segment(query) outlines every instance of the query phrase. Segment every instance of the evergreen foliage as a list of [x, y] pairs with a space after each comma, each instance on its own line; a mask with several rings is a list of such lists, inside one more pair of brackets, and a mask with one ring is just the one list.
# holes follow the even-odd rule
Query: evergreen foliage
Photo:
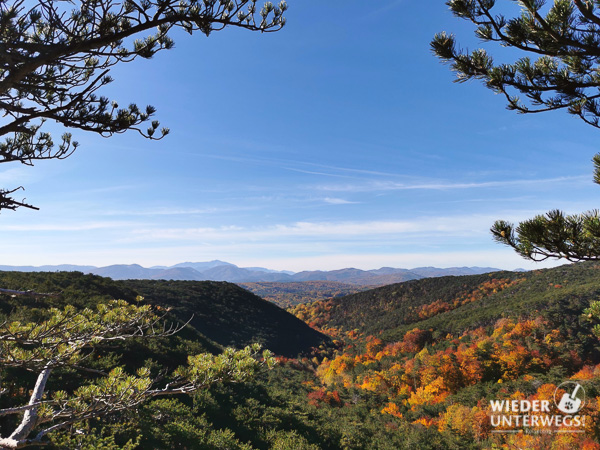
[[[100, 89], [113, 81], [108, 72], [113, 66], [131, 61], [138, 57], [150, 58], [159, 51], [172, 48], [174, 43], [169, 33], [175, 28], [180, 28], [191, 34], [198, 31], [206, 35], [232, 26], [253, 31], [268, 32], [279, 30], [285, 23], [286, 2], [282, 1], [276, 6], [267, 1], [260, 9], [256, 0], [182, 0], [146, 0], [142, 1], [84, 0], [69, 2], [57, 0], [13, 0], [0, 2], [0, 107], [4, 119], [0, 127], [0, 135], [5, 139], [0, 144], [0, 163], [16, 161], [31, 166], [36, 160], [65, 159], [79, 146], [70, 133], [63, 133], [57, 146], [50, 133], [43, 131], [45, 121], [53, 121], [65, 127], [94, 132], [106, 137], [133, 129], [148, 139], [160, 139], [168, 133], [153, 117], [155, 110], [152, 106], [141, 108], [134, 104], [123, 107], [99, 94]], [[10, 196], [21, 188], [0, 190], [0, 209], [15, 209], [20, 206], [33, 207]]]
[[[257, 344], [239, 351], [229, 348], [219, 355], [203, 354], [188, 357], [187, 365], [178, 367], [168, 378], [165, 373], [152, 375], [150, 367], [139, 367], [134, 376], [119, 366], [105, 372], [86, 366], [86, 360], [92, 356], [95, 348], [114, 341], [167, 336], [175, 334], [179, 329], [160, 327], [161, 317], [156, 315], [150, 305], [132, 305], [122, 300], [100, 303], [95, 310], [87, 308], [78, 311], [74, 306], [68, 306], [63, 309], [51, 308], [46, 320], [33, 322], [7, 321], [0, 326], [0, 365], [4, 370], [17, 368], [38, 374], [26, 405], [13, 405], [0, 409], [0, 416], [22, 416], [8, 436], [0, 439], [1, 448], [20, 448], [45, 442], [49, 433], [74, 426], [83, 421], [134, 408], [148, 399], [156, 396], [188, 394], [218, 382], [240, 382], [249, 379], [262, 364], [273, 367], [274, 359], [269, 351], [262, 352], [262, 363], [255, 359], [261, 347]], [[66, 368], [81, 372], [90, 372], [97, 377], [93, 380], [87, 380], [72, 390], [49, 390], [48, 380], [54, 372]], [[10, 391], [21, 386], [14, 382], [2, 387], [2, 393], [10, 395]]]
[[[446, 32], [438, 33], [431, 42], [432, 50], [456, 72], [458, 83], [478, 78], [490, 89], [506, 97], [508, 109], [523, 113], [532, 113], [563, 110], [600, 129], [600, 80], [598, 60], [600, 53], [600, 5], [597, 1], [574, 0], [555, 0], [550, 7], [545, 0], [520, 0], [521, 14], [511, 18], [497, 11], [503, 8], [495, 3], [514, 3], [491, 0], [451, 0], [446, 3], [455, 15], [476, 25], [475, 35], [484, 42], [493, 42], [515, 49], [525, 55], [511, 64], [496, 64], [488, 51], [480, 48], [469, 53], [457, 47], [455, 36]], [[571, 216], [555, 210], [516, 225], [506, 221], [497, 221], [491, 229], [494, 239], [513, 248], [524, 258], [539, 261], [549, 258], [562, 258], [572, 261], [600, 259], [600, 216], [597, 210]], [[600, 184], [600, 153], [594, 157], [595, 172], [594, 181]]]
[[[533, 60], [527, 55], [510, 64], [495, 64], [492, 56], [484, 48], [467, 53], [457, 48], [455, 36], [443, 32], [436, 35], [431, 44], [433, 51], [444, 61], [449, 62], [456, 73], [458, 83], [474, 79], [483, 80], [486, 86], [496, 92], [504, 95], [508, 103], [508, 108], [523, 113], [530, 113], [564, 109], [596, 127], [600, 127], [599, 123], [600, 117], [598, 59], [600, 55], [600, 7], [597, 2], [578, 0], [556, 0], [549, 8], [545, 0], [527, 0], [518, 2], [522, 10], [520, 16], [509, 18], [497, 11], [503, 8], [495, 3], [510, 3], [491, 0], [451, 0], [446, 3], [457, 17], [470, 21], [477, 26], [475, 35], [484, 42], [497, 42], [505, 46], [515, 48], [538, 59]], [[524, 100], [517, 93], [523, 94]]]
[[[45, 310], [50, 307], [62, 307], [67, 304], [79, 307], [93, 307], [97, 304], [119, 298], [133, 302], [139, 294], [149, 303], [168, 312], [168, 319], [190, 324], [175, 336], [169, 345], [183, 347], [193, 341], [198, 343], [205, 352], [217, 353], [223, 345], [241, 348], [257, 342], [280, 355], [291, 357], [331, 341], [328, 337], [317, 332], [276, 306], [231, 283], [223, 282], [201, 281], [127, 280], [115, 281], [108, 278], [76, 272], [31, 272], [0, 272], [0, 287], [15, 290], [55, 293], [60, 295], [42, 296], [15, 296], [0, 293], [0, 317], [5, 316], [43, 319]], [[184, 339], [187, 343], [176, 343], [178, 337]], [[159, 340], [153, 340], [152, 345], [160, 347]], [[167, 347], [159, 352], [165, 358]], [[135, 352], [131, 357], [136, 358]]]
[[600, 260], [600, 216], [598, 210], [589, 211], [582, 214], [566, 215], [561, 210], [554, 210], [543, 215], [539, 215], [515, 225], [503, 220], [496, 221], [491, 229], [494, 240], [500, 243], [508, 245], [524, 258], [539, 262], [551, 258], [561, 258], [572, 261]]
[[257, 342], [279, 355], [290, 357], [294, 357], [301, 353], [310, 353], [312, 348], [331, 341], [328, 337], [310, 328], [306, 324], [287, 313], [277, 306], [233, 284], [225, 282], [203, 281], [126, 280], [117, 283], [133, 290], [153, 304], [170, 309], [171, 313], [181, 321], [189, 321], [192, 327], [211, 340], [225, 346], [241, 347]]

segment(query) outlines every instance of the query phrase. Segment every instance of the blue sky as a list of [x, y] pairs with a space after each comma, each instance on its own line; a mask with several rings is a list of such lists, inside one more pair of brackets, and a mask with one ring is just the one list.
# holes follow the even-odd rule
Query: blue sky
[[112, 70], [115, 80], [104, 93], [121, 104], [153, 105], [158, 109], [156, 116], [172, 133], [161, 142], [150, 142], [133, 132], [107, 139], [77, 131], [73, 133], [82, 146], [69, 160], [42, 162], [33, 167], [6, 164], [0, 168], [0, 187], [26, 186], [25, 198], [42, 210], [3, 212], [0, 217], [0, 264], [117, 264], [168, 265], [186, 261], [224, 260], [243, 266], [259, 266], [292, 271], [319, 269], [477, 265], [511, 269], [538, 267], [492, 241], [488, 229], [496, 219], [518, 221], [558, 207], [572, 214], [595, 208], [600, 187], [593, 184], [591, 158], [597, 151], [598, 131], [563, 113], [522, 116], [506, 110], [503, 100], [477, 83], [453, 84], [454, 75], [430, 53], [429, 43], [436, 31], [453, 31], [468, 48], [481, 46], [473, 39], [471, 27], [452, 16], [443, 2], [378, 1], [319, 2], [290, 0], [286, 27], [280, 32], [262, 35], [241, 30], [224, 30], [208, 37], [175, 33], [175, 49]]

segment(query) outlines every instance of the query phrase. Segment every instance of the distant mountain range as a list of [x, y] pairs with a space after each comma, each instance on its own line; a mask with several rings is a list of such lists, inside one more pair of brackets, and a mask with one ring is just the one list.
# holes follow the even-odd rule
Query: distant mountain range
[[138, 279], [186, 280], [197, 281], [226, 281], [234, 283], [267, 282], [333, 281], [352, 284], [378, 286], [411, 280], [452, 275], [474, 275], [497, 271], [501, 269], [486, 267], [458, 267], [446, 268], [422, 267], [411, 269], [392, 268], [388, 267], [368, 271], [352, 268], [329, 271], [305, 271], [296, 273], [287, 271], [278, 271], [257, 267], [241, 268], [235, 265], [224, 261], [215, 260], [207, 262], [189, 262], [181, 263], [171, 266], [157, 266], [146, 268], [136, 264], [128, 265], [113, 265], [102, 267], [70, 265], [16, 266], [0, 265], [0, 271], [42, 272], [75, 271], [94, 274], [111, 278], [115, 280]]

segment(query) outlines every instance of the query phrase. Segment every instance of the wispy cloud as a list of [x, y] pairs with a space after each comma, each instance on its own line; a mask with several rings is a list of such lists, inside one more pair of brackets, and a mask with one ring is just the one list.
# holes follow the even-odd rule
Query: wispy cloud
[[560, 177], [540, 179], [528, 179], [476, 182], [455, 182], [439, 181], [408, 183], [402, 183], [391, 181], [373, 181], [365, 183], [361, 183], [340, 185], [324, 185], [316, 186], [318, 190], [337, 192], [364, 192], [387, 191], [410, 190], [456, 190], [504, 187], [512, 187], [551, 184], [570, 182], [576, 182], [589, 181], [589, 176], [570, 176], [568, 177]]
[[330, 169], [334, 171], [346, 172], [365, 175], [390, 176], [398, 176], [398, 173], [385, 172], [381, 171], [372, 170], [364, 169], [359, 169], [341, 166], [337, 166], [322, 164], [311, 162], [298, 162], [298, 164], [304, 164], [308, 166], [318, 167], [326, 169]]
[[297, 222], [289, 224], [280, 224], [261, 227], [244, 227], [234, 226], [220, 227], [146, 228], [134, 230], [127, 239], [147, 241], [200, 241], [204, 242], [219, 241], [256, 241], [293, 238], [303, 239], [307, 238], [335, 240], [359, 237], [373, 239], [383, 236], [417, 235], [426, 235], [437, 234], [447, 237], [451, 235], [458, 235], [465, 236], [477, 234], [487, 234], [489, 226], [497, 217], [478, 215], [452, 217], [426, 217], [414, 220], [398, 221], [354, 221], [332, 222]]
[[91, 194], [100, 194], [114, 192], [120, 192], [126, 190], [133, 190], [137, 189], [146, 188], [148, 185], [140, 184], [135, 185], [133, 184], [128, 184], [126, 185], [114, 185], [104, 186], [83, 191], [78, 192], [78, 194], [88, 195]]
[[[218, 154], [204, 154], [203, 156], [210, 158], [246, 164], [251, 164], [261, 166], [267, 166], [276, 167], [280, 169], [313, 175], [346, 178], [363, 178], [358, 175], [370, 175], [387, 177], [400, 175], [398, 173], [394, 173], [368, 169], [316, 163], [314, 161], [291, 158], [257, 157], [249, 157], [245, 155], [238, 155], [232, 154], [228, 155]], [[327, 169], [325, 170], [314, 170], [317, 169]]]
[[116, 210], [103, 212], [102, 215], [109, 216], [175, 216], [198, 215], [206, 215], [223, 213], [245, 211], [256, 209], [255, 207], [247, 206], [237, 206], [235, 207], [217, 207], [195, 208], [178, 208], [158, 207], [154, 209], [133, 210]]
[[6, 225], [0, 226], [0, 230], [5, 231], [28, 231], [44, 232], [48, 231], [55, 232], [65, 232], [84, 231], [106, 229], [130, 229], [138, 224], [137, 223], [120, 221], [98, 221], [96, 222], [74, 223], [34, 223], [19, 225]]
[[33, 173], [29, 167], [19, 166], [21, 167], [12, 167], [4, 170], [0, 172], [0, 186], [7, 188], [14, 188], [13, 184], [14, 185], [18, 186], [26, 182], [32, 181]]
[[354, 204], [359, 203], [339, 198], [327, 197], [322, 200], [326, 203], [333, 205], [337, 205]]
[[313, 175], [317, 175], [330, 177], [341, 178], [357, 178], [353, 176], [331, 173], [323, 172], [319, 172], [311, 170], [308, 170], [290, 167], [283, 167], [287, 170], [299, 173], [301, 173]]
[[[140, 227], [139, 223], [109, 221], [74, 224], [56, 224], [21, 227], [2, 227], [0, 230], [21, 230], [27, 232], [27, 242], [15, 241], [13, 233], [6, 233], [2, 247], [11, 257], [2, 261], [6, 264], [35, 264], [56, 263], [56, 255], [60, 255], [61, 260], [71, 263], [102, 265], [118, 263], [137, 263], [149, 266], [159, 264], [172, 264], [187, 260], [223, 259], [239, 265], [255, 265], [287, 270], [324, 269], [355, 267], [367, 269], [388, 266], [409, 268], [423, 265], [450, 266], [475, 265], [505, 268], [525, 267], [526, 263], [511, 250], [492, 243], [488, 230], [493, 220], [504, 215], [508, 218], [517, 221], [530, 216], [530, 210], [510, 213], [500, 212], [496, 215], [460, 215], [440, 217], [421, 217], [413, 220], [307, 221], [258, 226], [184, 227]], [[48, 240], [43, 231], [60, 231], [70, 233], [68, 241]], [[83, 243], [89, 241], [91, 235], [94, 241], [82, 247]]]

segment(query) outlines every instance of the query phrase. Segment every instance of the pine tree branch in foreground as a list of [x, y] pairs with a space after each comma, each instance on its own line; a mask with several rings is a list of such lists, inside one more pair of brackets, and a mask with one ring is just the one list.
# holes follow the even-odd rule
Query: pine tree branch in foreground
[[[600, 260], [600, 211], [594, 210], [574, 215], [565, 215], [562, 211], [554, 210], [542, 215], [538, 215], [531, 219], [521, 222], [515, 227], [512, 223], [502, 220], [496, 221], [490, 231], [497, 242], [510, 246], [520, 255], [525, 258], [536, 262], [543, 261], [550, 258], [563, 259], [574, 262], [579, 261]], [[600, 153], [593, 157], [594, 171], [594, 183], [600, 184]]]
[[157, 316], [149, 305], [139, 306], [120, 301], [112, 301], [107, 304], [99, 304], [96, 310], [88, 309], [78, 311], [70, 305], [62, 310], [52, 308], [48, 319], [37, 323], [6, 322], [0, 325], [0, 366], [23, 368], [38, 375], [27, 404], [0, 409], [0, 417], [17, 416], [21, 418], [14, 430], [8, 437], [0, 437], [0, 448], [15, 449], [43, 443], [48, 434], [83, 421], [132, 408], [153, 397], [168, 395], [189, 394], [218, 382], [240, 382], [248, 380], [262, 367], [272, 367], [275, 363], [272, 353], [264, 350], [259, 361], [260, 346], [256, 344], [239, 351], [229, 348], [219, 355], [203, 354], [188, 357], [188, 364], [179, 368], [168, 377], [152, 377], [149, 368], [141, 367], [134, 376], [117, 367], [107, 374], [94, 370], [98, 376], [94, 381], [83, 384], [71, 392], [47, 390], [47, 382], [56, 368], [67, 367], [77, 370], [86, 370], [83, 364], [93, 348], [108, 341], [138, 338], [144, 339], [171, 336], [182, 328], [161, 326], [162, 317]]
[[[455, 36], [444, 32], [438, 33], [431, 42], [432, 51], [443, 61], [449, 63], [458, 83], [474, 79], [480, 80], [491, 90], [505, 97], [508, 109], [527, 114], [563, 109], [595, 127], [600, 129], [600, 2], [578, 0], [555, 0], [550, 7], [542, 0], [524, 0], [518, 2], [521, 7], [521, 15], [507, 18], [500, 8], [516, 3], [511, 1], [477, 0], [451, 0], [446, 3], [456, 17], [472, 22], [476, 27], [475, 34], [481, 41], [515, 49], [525, 55], [510, 64], [495, 64], [492, 55], [483, 48], [468, 52], [458, 48]], [[554, 210], [516, 225], [502, 220], [496, 222], [490, 230], [496, 241], [509, 246], [526, 259], [541, 261], [551, 258], [562, 258], [572, 261], [600, 259], [600, 218], [597, 209], [578, 215], [565, 215], [562, 211]], [[600, 185], [600, 153], [594, 157], [595, 172], [594, 181]]]
[[541, 261], [551, 258], [561, 258], [571, 261], [600, 260], [600, 212], [596, 210], [578, 215], [565, 216], [563, 212], [555, 210], [519, 223], [517, 227], [510, 223], [502, 220], [497, 221], [491, 229], [492, 235], [496, 241], [510, 246], [520, 255], [527, 259], [535, 261]]
[[[47, 121], [55, 122], [64, 127], [92, 132], [107, 137], [133, 129], [146, 138], [155, 140], [163, 137], [170, 131], [152, 118], [156, 110], [151, 106], [141, 108], [133, 103], [123, 107], [100, 94], [102, 88], [113, 81], [109, 74], [112, 66], [133, 61], [136, 57], [150, 58], [159, 51], [173, 48], [174, 43], [169, 34], [175, 28], [181, 28], [191, 34], [199, 32], [205, 35], [230, 27], [262, 32], [275, 32], [285, 25], [286, 2], [282, 1], [276, 6], [269, 2], [257, 8], [257, 0], [146, 0], [142, 1], [82, 0], [71, 2], [56, 0], [14, 0], [0, 2], [0, 109], [2, 116], [0, 127], [0, 163], [15, 162], [30, 165], [39, 160], [68, 158], [79, 146], [70, 133], [64, 133], [56, 145], [50, 133], [42, 130]], [[0, 190], [0, 210], [32, 206], [9, 197], [14, 190]]]
[[[450, 64], [457, 77], [457, 83], [479, 78], [490, 89], [506, 97], [508, 109], [524, 113], [533, 113], [564, 109], [593, 126], [600, 127], [600, 106], [599, 99], [600, 75], [598, 61], [600, 54], [600, 7], [597, 2], [574, 0], [556, 0], [551, 7], [545, 7], [545, 1], [537, 0], [519, 1], [522, 9], [520, 16], [508, 18], [494, 11], [497, 2], [488, 0], [451, 0], [446, 3], [457, 17], [472, 22], [476, 27], [475, 35], [483, 42], [493, 42], [519, 50], [526, 55], [511, 64], [495, 64], [490, 52], [479, 48], [469, 53], [457, 47], [455, 36], [446, 32], [438, 33], [431, 42], [432, 51], [445, 62]], [[505, 0], [505, 4], [514, 3]]]

